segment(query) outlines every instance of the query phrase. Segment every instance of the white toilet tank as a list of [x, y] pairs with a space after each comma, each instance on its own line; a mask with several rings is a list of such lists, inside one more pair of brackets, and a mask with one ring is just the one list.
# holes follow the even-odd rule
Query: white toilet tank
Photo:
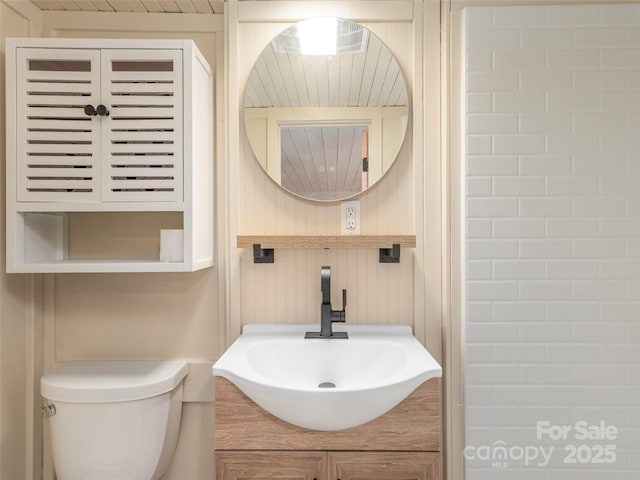
[[48, 416], [54, 466], [58, 480], [157, 480], [165, 473], [171, 462], [177, 441], [181, 416], [183, 380], [188, 372], [188, 363], [181, 361], [93, 361], [89, 362], [71, 362], [60, 365], [41, 378], [41, 393], [50, 405], [45, 409]]

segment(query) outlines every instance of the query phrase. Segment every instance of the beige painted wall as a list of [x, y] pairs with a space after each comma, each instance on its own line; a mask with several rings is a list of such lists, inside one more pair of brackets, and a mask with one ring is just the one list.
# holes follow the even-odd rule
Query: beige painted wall
[[[150, 274], [60, 275], [48, 276], [44, 290], [45, 343], [38, 348], [40, 370], [30, 373], [24, 360], [24, 347], [32, 335], [24, 318], [38, 305], [27, 297], [27, 287], [34, 283], [33, 276], [1, 274], [2, 292], [2, 347], [2, 375], [1, 404], [10, 415], [2, 415], [3, 455], [1, 478], [13, 479], [32, 478], [24, 468], [29, 456], [24, 445], [31, 437], [37, 446], [42, 445], [43, 434], [30, 435], [27, 430], [29, 422], [40, 428], [40, 414], [24, 411], [34, 403], [25, 401], [27, 383], [34, 383], [37, 405], [41, 403], [37, 384], [43, 370], [48, 370], [57, 362], [84, 359], [187, 359], [191, 365], [191, 374], [186, 386], [182, 428], [175, 458], [167, 479], [212, 478], [213, 422], [213, 395], [210, 365], [219, 354], [219, 305], [218, 269], [207, 269], [196, 273], [155, 275]], [[43, 36], [126, 38], [193, 38], [215, 71], [218, 53], [222, 49], [221, 18], [200, 16], [190, 23], [187, 18], [157, 18], [128, 16], [125, 22], [119, 17], [89, 15], [57, 17], [44, 15], [43, 21], [48, 27]], [[3, 4], [3, 36], [30, 36], [28, 25], [21, 31], [17, 29], [16, 12]], [[53, 478], [49, 449], [45, 440], [45, 457], [44, 478]], [[30, 457], [41, 465], [42, 451], [36, 451]], [[42, 471], [38, 467], [32, 477], [40, 478]], [[96, 25], [90, 32], [77, 27]], [[105, 226], [117, 230], [118, 223]], [[22, 11], [25, 5], [12, 4]], [[14, 28], [4, 28], [4, 20]]]
[[[4, 272], [4, 266], [0, 271], [0, 479], [14, 479], [31, 478], [38, 467], [42, 455], [41, 444], [41, 425], [39, 421], [39, 394], [37, 388], [37, 380], [42, 372], [42, 341], [43, 337], [42, 310], [42, 275], [9, 275]], [[5, 152], [5, 135], [4, 36], [27, 36], [39, 33], [39, 25], [3, 3], [0, 6], [0, 57], [0, 150], [0, 157], [4, 166]], [[0, 174], [0, 208], [3, 232], [5, 231], [5, 176], [3, 167]], [[0, 262], [5, 265], [5, 241], [3, 233], [0, 238]]]
[[[237, 213], [237, 220], [230, 223], [230, 240], [235, 234], [340, 234], [339, 203], [316, 204], [298, 199], [274, 185], [270, 178], [259, 168], [246, 139], [241, 111], [243, 89], [255, 60], [271, 38], [304, 15], [335, 15], [361, 22], [383, 40], [397, 59], [408, 82], [412, 103], [412, 116], [405, 141], [396, 162], [382, 181], [360, 196], [363, 234], [416, 234], [418, 245], [415, 250], [404, 249], [400, 265], [386, 265], [377, 263], [377, 250], [277, 250], [275, 265], [255, 265], [249, 251], [236, 252], [240, 266], [238, 286], [231, 284], [231, 296], [238, 299], [239, 309], [231, 307], [229, 319], [231, 336], [235, 335], [243, 324], [250, 322], [317, 322], [320, 299], [319, 270], [322, 265], [332, 265], [333, 298], [339, 299], [340, 289], [347, 288], [349, 297], [347, 322], [408, 324], [414, 326], [416, 333], [438, 357], [441, 352], [440, 286], [440, 245], [429, 253], [437, 263], [429, 265], [429, 275], [434, 275], [437, 291], [430, 306], [424, 303], [426, 245], [424, 215], [428, 215], [429, 228], [438, 233], [440, 224], [439, 175], [427, 180], [438, 204], [431, 211], [426, 205], [424, 144], [426, 140], [423, 134], [424, 104], [423, 76], [438, 71], [438, 63], [424, 64], [423, 38], [424, 20], [431, 27], [439, 25], [439, 8], [436, 2], [362, 2], [305, 2], [310, 8], [300, 12], [293, 6], [301, 2], [282, 2], [272, 7], [266, 2], [230, 2], [228, 11], [229, 21], [229, 129], [238, 124], [239, 131], [228, 134], [230, 158], [238, 158], [237, 165], [230, 165], [230, 210]], [[429, 43], [430, 58], [438, 59], [438, 45]], [[431, 131], [429, 141], [438, 140], [438, 131]], [[439, 174], [439, 159], [430, 157], [434, 161]], [[431, 104], [438, 104], [436, 89], [435, 99]]]
[[[441, 87], [440, 0], [415, 1], [294, 2], [230, 2], [226, 5], [228, 49], [226, 64], [228, 77], [226, 118], [228, 123], [226, 136], [229, 162], [228, 285], [227, 330], [230, 340], [238, 335], [242, 325], [251, 322], [317, 322], [320, 299], [319, 269], [321, 265], [332, 265], [332, 296], [338, 304], [341, 288], [348, 289], [347, 321], [351, 323], [390, 323], [411, 325], [416, 335], [440, 361], [443, 357], [443, 333], [446, 269], [443, 258], [443, 194], [442, 177], [440, 97]], [[407, 138], [396, 162], [384, 179], [358, 198], [361, 202], [363, 234], [416, 233], [416, 249], [403, 249], [400, 265], [378, 264], [376, 249], [276, 250], [276, 264], [259, 266], [252, 262], [251, 252], [234, 249], [235, 234], [340, 234], [339, 203], [319, 205], [297, 199], [277, 187], [257, 165], [245, 136], [241, 111], [243, 89], [253, 64], [266, 42], [280, 31], [302, 17], [334, 15], [362, 23], [379, 36], [397, 58], [409, 85], [411, 112]]]
[[[212, 452], [213, 448], [213, 399], [210, 366], [219, 354], [219, 306], [218, 269], [210, 268], [198, 272], [175, 274], [78, 274], [56, 275], [53, 284], [53, 339], [47, 339], [53, 346], [54, 361], [110, 359], [185, 359], [191, 362], [191, 372], [183, 406], [183, 417], [177, 451], [170, 472], [165, 476], [166, 480], [213, 478]], [[215, 72], [218, 63], [217, 54], [222, 37], [219, 29], [223, 22], [212, 15], [202, 31], [195, 31], [188, 21], [175, 22], [176, 18], [160, 18], [154, 26], [149, 22], [122, 24], [116, 16], [102, 16], [99, 30], [85, 30], [84, 26], [96, 24], [96, 18], [86, 14], [76, 18], [64, 17], [51, 21], [51, 36], [73, 38], [192, 38]], [[117, 216], [104, 228], [118, 230]]]
[[[440, 359], [442, 355], [442, 238], [439, 136], [439, 80], [439, 1], [376, 1], [341, 2], [299, 1], [271, 2], [228, 2], [226, 20], [213, 15], [95, 14], [71, 12], [43, 13], [44, 37], [193, 38], [216, 72], [216, 268], [185, 274], [64, 274], [45, 277], [43, 369], [50, 369], [56, 362], [83, 359], [187, 358], [193, 367], [187, 387], [182, 428], [175, 460], [165, 480], [182, 479], [196, 480], [212, 478], [213, 412], [210, 365], [238, 334], [243, 324], [253, 322], [317, 322], [319, 317], [319, 266], [332, 265], [334, 297], [339, 304], [339, 290], [349, 289], [348, 322], [353, 323], [391, 323], [412, 325], [418, 338]], [[292, 22], [309, 15], [337, 15], [364, 23], [386, 43], [398, 59], [409, 84], [412, 107], [408, 135], [398, 159], [386, 177], [361, 197], [363, 234], [416, 233], [417, 248], [403, 250], [400, 265], [378, 264], [376, 249], [340, 250], [277, 250], [274, 265], [254, 265], [249, 252], [235, 248], [236, 234], [260, 233], [339, 234], [339, 204], [319, 205], [296, 199], [274, 185], [257, 164], [244, 137], [240, 109], [243, 86], [252, 65], [267, 40]], [[53, 479], [49, 450], [45, 448], [45, 480]], [[19, 377], [35, 383], [40, 374], [24, 372]], [[24, 297], [16, 303], [25, 310], [36, 304]], [[25, 421], [40, 422], [39, 416], [25, 414]], [[222, 38], [227, 36], [227, 52]]]

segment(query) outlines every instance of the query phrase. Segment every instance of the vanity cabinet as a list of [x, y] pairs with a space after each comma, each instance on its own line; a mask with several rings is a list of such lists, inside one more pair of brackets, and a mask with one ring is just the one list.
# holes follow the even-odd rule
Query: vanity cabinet
[[216, 376], [215, 449], [215, 480], [272, 480], [283, 478], [301, 480], [440, 480], [440, 378], [433, 378], [424, 383], [402, 402], [384, 415], [364, 425], [346, 430], [324, 432], [304, 429], [287, 423], [273, 416], [247, 398], [235, 385], [223, 378]]
[[[189, 271], [211, 266], [213, 262], [213, 89], [212, 71], [192, 40], [144, 40], [16, 38], [7, 40], [7, 272], [151, 271]], [[83, 225], [109, 224], [100, 233], [102, 246], [132, 244], [131, 251], [85, 248]], [[178, 244], [182, 251], [160, 261], [160, 230], [182, 230]]]
[[393, 453], [375, 452], [330, 452], [326, 453], [310, 452], [222, 452], [216, 454], [216, 479], [233, 480], [279, 480], [283, 478], [300, 480], [439, 480], [439, 454], [426, 452], [418, 453], [397, 452]]

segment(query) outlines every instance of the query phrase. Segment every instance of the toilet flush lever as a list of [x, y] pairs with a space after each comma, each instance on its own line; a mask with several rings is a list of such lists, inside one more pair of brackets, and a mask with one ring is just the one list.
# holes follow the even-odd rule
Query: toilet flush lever
[[56, 413], [56, 409], [55, 405], [51, 404], [42, 407], [42, 413], [44, 417], [51, 417], [55, 415]]

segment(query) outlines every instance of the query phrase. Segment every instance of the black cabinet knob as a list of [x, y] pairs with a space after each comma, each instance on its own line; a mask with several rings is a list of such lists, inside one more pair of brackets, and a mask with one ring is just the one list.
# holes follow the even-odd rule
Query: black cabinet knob
[[100, 116], [107, 116], [109, 115], [109, 111], [105, 105], [101, 104], [97, 106], [97, 114]]
[[92, 105], [89, 104], [84, 107], [84, 113], [89, 116], [109, 116], [109, 111], [105, 105], [101, 104], [96, 107], [98, 108], [96, 108]]

